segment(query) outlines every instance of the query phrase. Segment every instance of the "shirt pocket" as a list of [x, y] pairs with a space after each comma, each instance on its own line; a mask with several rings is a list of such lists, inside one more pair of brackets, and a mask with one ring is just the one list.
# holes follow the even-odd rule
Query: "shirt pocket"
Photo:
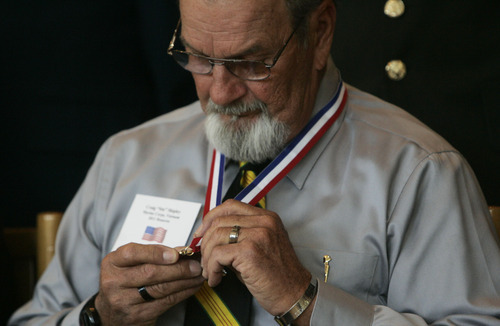
[[327, 283], [335, 286], [363, 300], [367, 300], [371, 292], [376, 269], [379, 259], [377, 255], [362, 253], [343, 251], [311, 248], [296, 246], [294, 249], [299, 259], [306, 269], [307, 269], [323, 283], [325, 275], [325, 265], [322, 258], [327, 255], [331, 257]]

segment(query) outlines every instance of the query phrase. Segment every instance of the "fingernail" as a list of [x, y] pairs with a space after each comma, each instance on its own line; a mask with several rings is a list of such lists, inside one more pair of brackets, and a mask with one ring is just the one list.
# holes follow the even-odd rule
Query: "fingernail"
[[174, 262], [175, 258], [175, 256], [173, 250], [167, 250], [163, 252], [163, 260], [168, 263], [170, 263]]
[[195, 260], [190, 260], [189, 263], [189, 268], [192, 275], [200, 275], [202, 268], [201, 270], [201, 266], [199, 262]]

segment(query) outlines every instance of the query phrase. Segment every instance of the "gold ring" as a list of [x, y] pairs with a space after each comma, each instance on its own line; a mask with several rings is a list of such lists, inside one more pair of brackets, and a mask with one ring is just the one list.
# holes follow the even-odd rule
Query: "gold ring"
[[239, 233], [240, 229], [240, 226], [236, 225], [234, 225], [229, 235], [229, 244], [233, 244], [238, 242]]

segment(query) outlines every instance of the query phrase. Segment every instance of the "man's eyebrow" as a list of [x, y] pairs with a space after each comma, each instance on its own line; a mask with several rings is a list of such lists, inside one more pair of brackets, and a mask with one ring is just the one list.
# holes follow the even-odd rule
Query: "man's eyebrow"
[[202, 54], [202, 53], [198, 51], [188, 43], [182, 35], [181, 33], [179, 36], [180, 43], [181, 42], [186, 49], [188, 48], [192, 50], [194, 52], [196, 52], [196, 54]]
[[[238, 59], [246, 57], [244, 56], [254, 55], [254, 54], [263, 52], [263, 47], [258, 44], [255, 44], [255, 45], [238, 53], [234, 54], [229, 57], [221, 58], [219, 59]], [[197, 50], [196, 48], [189, 44], [181, 34], [180, 36], [180, 40], [186, 49], [190, 49], [193, 53], [209, 57], [211, 56], [207, 55], [207, 54]]]

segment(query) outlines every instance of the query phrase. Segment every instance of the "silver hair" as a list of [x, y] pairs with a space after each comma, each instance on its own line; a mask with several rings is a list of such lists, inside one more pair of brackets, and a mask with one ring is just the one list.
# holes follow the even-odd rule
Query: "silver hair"
[[[307, 46], [307, 34], [309, 27], [309, 22], [307, 17], [325, 0], [285, 0], [286, 5], [290, 16], [291, 25], [294, 27], [301, 23], [296, 32], [298, 39], [302, 41], [305, 46]], [[328, 0], [333, 2], [334, 4], [336, 0]], [[179, 3], [179, 0], [176, 1]]]
[[307, 34], [309, 27], [309, 20], [308, 16], [325, 0], [285, 0], [286, 5], [289, 12], [292, 27], [293, 26], [297, 26], [297, 24], [302, 24], [298, 28], [296, 32], [298, 39], [302, 41], [306, 47], [307, 45]]

